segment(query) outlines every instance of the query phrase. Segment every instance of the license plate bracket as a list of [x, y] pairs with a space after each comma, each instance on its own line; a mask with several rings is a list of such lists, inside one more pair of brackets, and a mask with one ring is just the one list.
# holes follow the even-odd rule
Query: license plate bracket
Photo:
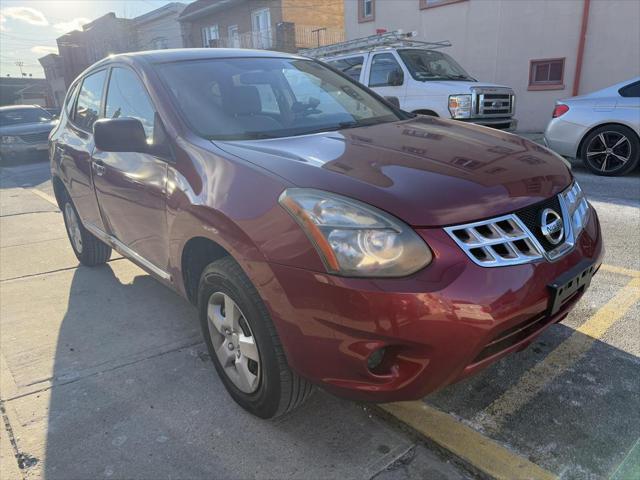
[[548, 315], [554, 315], [572, 298], [580, 291], [586, 291], [590, 285], [593, 275], [598, 269], [596, 263], [590, 260], [582, 260], [580, 263], [554, 280], [551, 284], [548, 285], [551, 293], [548, 310]]

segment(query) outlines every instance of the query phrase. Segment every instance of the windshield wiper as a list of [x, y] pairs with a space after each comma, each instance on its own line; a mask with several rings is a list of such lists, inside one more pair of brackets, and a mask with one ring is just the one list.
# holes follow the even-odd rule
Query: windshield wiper
[[298, 133], [295, 135], [304, 135], [339, 130], [359, 127], [363, 126], [372, 125], [372, 123], [355, 121], [350, 121], [346, 122], [341, 122], [337, 124], [332, 125], [309, 130]]
[[470, 77], [465, 75], [461, 75], [459, 74], [457, 75], [444, 75], [443, 77], [448, 79], [457, 80], [463, 80], [465, 81], [474, 80]]

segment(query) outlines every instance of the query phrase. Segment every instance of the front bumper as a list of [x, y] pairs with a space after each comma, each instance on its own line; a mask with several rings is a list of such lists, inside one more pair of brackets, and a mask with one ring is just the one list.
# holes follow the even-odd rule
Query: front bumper
[[578, 158], [578, 149], [580, 142], [587, 130], [584, 126], [572, 122], [566, 121], [562, 116], [551, 120], [547, 126], [544, 133], [544, 141], [546, 146], [562, 156], [572, 158]]
[[[588, 223], [571, 252], [555, 262], [542, 261], [536, 263], [497, 268], [485, 268], [475, 265], [441, 228], [418, 230], [434, 251], [434, 260], [431, 265], [408, 278], [394, 279], [364, 279], [344, 278], [282, 265], [269, 264], [273, 277], [258, 287], [265, 298], [279, 333], [291, 367], [301, 375], [339, 395], [359, 400], [384, 402], [416, 399], [478, 371], [511, 352], [524, 348], [548, 326], [563, 319], [584, 292], [579, 292], [553, 317], [546, 316], [550, 296], [548, 285], [565, 272], [585, 259], [589, 259], [599, 266], [604, 254], [597, 215], [593, 207]], [[367, 365], [369, 354], [381, 347], [387, 349], [382, 364], [372, 372]]]
[[516, 131], [518, 122], [517, 119], [509, 117], [502, 118], [475, 118], [461, 120], [459, 119], [457, 120], [471, 123], [507, 131]]

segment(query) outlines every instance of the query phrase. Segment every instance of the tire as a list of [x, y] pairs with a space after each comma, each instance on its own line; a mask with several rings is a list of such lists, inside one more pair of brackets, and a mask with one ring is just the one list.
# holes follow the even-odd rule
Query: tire
[[105, 263], [109, 260], [112, 250], [109, 246], [97, 238], [84, 227], [79, 219], [80, 218], [74, 205], [68, 194], [65, 191], [62, 201], [62, 211], [66, 229], [69, 240], [75, 255], [81, 264], [89, 267], [100, 265]]
[[590, 132], [585, 138], [582, 144], [580, 155], [586, 168], [596, 175], [607, 176], [619, 176], [627, 174], [636, 168], [640, 160], [640, 141], [635, 133], [630, 129], [621, 125], [603, 125]]
[[[203, 336], [213, 363], [227, 391], [238, 404], [250, 413], [265, 419], [277, 417], [294, 410], [312, 394], [313, 386], [290, 369], [278, 336], [267, 309], [254, 286], [238, 264], [229, 256], [208, 264], [201, 275], [198, 298], [198, 306]], [[237, 319], [236, 331], [228, 332], [228, 327], [234, 323], [233, 318]], [[228, 311], [229, 300], [235, 305], [231, 316]]]

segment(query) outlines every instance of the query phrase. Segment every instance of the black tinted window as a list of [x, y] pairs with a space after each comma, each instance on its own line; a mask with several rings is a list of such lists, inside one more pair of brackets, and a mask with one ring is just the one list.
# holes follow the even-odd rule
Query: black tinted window
[[640, 97], [640, 80], [639, 82], [635, 82], [619, 89], [619, 92], [621, 96], [626, 97], [633, 97], [635, 98]]
[[99, 117], [101, 109], [101, 99], [106, 72], [107, 71], [103, 70], [85, 78], [81, 87], [75, 111], [74, 122], [81, 128], [88, 131], [92, 131], [92, 127], [94, 123]]
[[345, 58], [327, 62], [328, 64], [344, 73], [356, 81], [359, 81], [360, 76], [364, 59], [361, 55], [357, 57]]
[[378, 86], [401, 85], [403, 82], [403, 73], [399, 64], [392, 53], [385, 53], [383, 54], [378, 54], [373, 57], [370, 73], [369, 86], [373, 87]]
[[132, 71], [124, 68], [114, 68], [111, 73], [106, 101], [106, 118], [122, 118], [126, 117], [135, 118], [142, 122], [148, 141], [153, 139], [155, 111], [146, 91], [136, 74]]

